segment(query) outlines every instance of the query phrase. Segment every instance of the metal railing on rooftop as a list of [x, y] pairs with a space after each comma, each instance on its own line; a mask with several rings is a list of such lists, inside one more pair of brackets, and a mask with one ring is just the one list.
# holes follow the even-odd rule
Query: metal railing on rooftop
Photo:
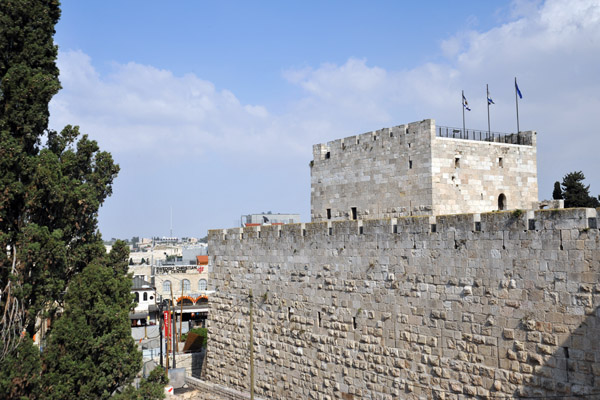
[[531, 141], [521, 134], [509, 133], [491, 132], [479, 130], [468, 129], [464, 130], [459, 128], [441, 126], [437, 126], [436, 132], [436, 136], [440, 137], [471, 140], [522, 145], [531, 145]]

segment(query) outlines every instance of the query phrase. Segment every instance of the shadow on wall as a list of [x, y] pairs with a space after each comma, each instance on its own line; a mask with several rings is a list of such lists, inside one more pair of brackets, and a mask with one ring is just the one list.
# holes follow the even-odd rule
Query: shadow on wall
[[523, 337], [512, 341], [513, 348], [507, 350], [507, 358], [511, 359], [510, 371], [505, 378], [508, 382], [522, 385], [514, 394], [515, 398], [562, 399], [600, 399], [600, 307], [592, 308], [592, 298], [600, 294], [592, 292], [600, 290], [600, 286], [581, 285], [579, 293], [573, 297], [578, 306], [584, 307], [588, 315], [573, 332], [568, 332], [567, 325], [582, 317], [565, 312], [560, 315], [550, 316], [561, 318], [562, 322], [537, 321], [530, 319], [521, 321]]

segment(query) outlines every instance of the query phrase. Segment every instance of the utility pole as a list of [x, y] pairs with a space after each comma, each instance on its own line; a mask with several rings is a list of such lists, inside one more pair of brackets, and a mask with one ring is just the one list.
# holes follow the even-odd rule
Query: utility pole
[[249, 330], [250, 344], [249, 348], [250, 352], [250, 400], [254, 400], [254, 358], [253, 335], [253, 294], [252, 289], [249, 289]]
[[183, 311], [183, 302], [184, 288], [183, 281], [181, 281], [181, 291], [180, 310], [180, 317], [179, 336], [179, 341], [177, 342], [181, 342], [182, 329]]
[[[172, 346], [172, 347], [173, 355], [172, 353], [173, 361], [173, 368], [176, 368], [176, 344], [177, 346], [176, 340], [175, 340], [177, 336], [176, 327], [176, 321], [175, 306], [173, 300], [173, 295], [172, 284], [170, 289], [171, 299], [171, 307], [173, 311], [171, 317], [172, 321], [172, 325], [173, 331], [171, 332], [172, 342], [174, 342]], [[178, 347], [177, 350], [178, 352]]]
[[163, 336], [162, 332], [163, 326], [162, 320], [163, 318], [162, 311], [162, 307], [160, 307], [159, 310], [159, 327], [160, 347], [160, 363], [161, 367], [164, 367], [163, 360]]

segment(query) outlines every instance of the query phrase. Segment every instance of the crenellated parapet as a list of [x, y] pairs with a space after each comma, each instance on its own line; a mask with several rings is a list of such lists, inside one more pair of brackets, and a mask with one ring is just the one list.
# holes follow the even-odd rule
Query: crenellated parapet
[[454, 232], [462, 234], [481, 232], [491, 234], [495, 232], [520, 232], [546, 230], [579, 229], [594, 229], [598, 227], [596, 209], [582, 208], [569, 209], [517, 210], [485, 213], [440, 215], [436, 216], [423, 216], [362, 220], [345, 220], [277, 225], [266, 225], [241, 228], [219, 229], [209, 230], [208, 239], [212, 242], [222, 240], [232, 241], [241, 240], [308, 241], [341, 235], [357, 236], [364, 235], [383, 235], [405, 233], [433, 233]]

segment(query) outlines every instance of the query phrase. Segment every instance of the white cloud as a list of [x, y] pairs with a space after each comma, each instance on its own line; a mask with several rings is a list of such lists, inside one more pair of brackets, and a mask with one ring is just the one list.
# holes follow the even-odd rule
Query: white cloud
[[390, 71], [370, 65], [364, 60], [351, 59], [341, 66], [325, 64], [314, 70], [289, 71], [285, 76], [292, 82], [306, 89], [306, 97], [302, 100], [304, 116], [323, 118], [321, 110], [326, 109], [333, 120], [349, 129], [332, 136], [337, 137], [383, 126], [433, 117], [440, 124], [459, 126], [463, 123], [459, 91], [465, 89], [473, 111], [467, 114], [467, 125], [473, 128], [487, 129], [485, 85], [489, 84], [496, 103], [491, 109], [492, 130], [508, 132], [516, 130], [516, 123], [513, 78], [517, 75], [524, 98], [520, 103], [521, 129], [533, 129], [539, 132], [538, 148], [540, 184], [540, 197], [549, 197], [552, 183], [574, 169], [583, 169], [592, 185], [592, 191], [600, 192], [600, 174], [597, 170], [597, 149], [600, 142], [597, 131], [600, 121], [600, 79], [600, 3], [596, 0], [561, 1], [550, 0], [545, 2], [516, 2], [513, 8], [514, 19], [486, 32], [463, 31], [441, 43], [447, 57], [444, 63], [427, 63], [407, 71]]
[[253, 156], [281, 153], [310, 158], [311, 144], [398, 124], [432, 117], [441, 125], [462, 126], [460, 92], [464, 88], [473, 110], [468, 116], [467, 126], [483, 129], [487, 127], [485, 84], [489, 84], [496, 103], [492, 108], [492, 130], [515, 131], [513, 78], [517, 75], [524, 98], [520, 104], [521, 128], [538, 130], [539, 136], [540, 197], [549, 197], [552, 182], [571, 170], [582, 169], [587, 175], [594, 191], [600, 192], [600, 173], [595, 173], [600, 111], [600, 3], [596, 0], [559, 1], [549, 0], [543, 3], [536, 1], [514, 3], [512, 20], [488, 31], [463, 31], [442, 41], [441, 46], [446, 58], [442, 63], [427, 63], [412, 69], [395, 71], [370, 65], [367, 60], [351, 58], [342, 65], [325, 63], [318, 67], [286, 70], [284, 77], [288, 82], [301, 88], [304, 94], [277, 116], [261, 105], [241, 104], [233, 92], [218, 89], [212, 84], [192, 74], [177, 77], [168, 71], [134, 63], [115, 65], [111, 76], [102, 77], [95, 71], [89, 58], [81, 52], [61, 52], [59, 62], [64, 89], [52, 103], [53, 126], [76, 122], [111, 150], [123, 153], [141, 151], [190, 155], [211, 151], [236, 157], [252, 151]]
[[256, 133], [266, 129], [270, 123], [268, 111], [263, 107], [256, 105], [242, 105], [232, 92], [225, 90], [217, 90], [212, 83], [201, 79], [192, 74], [174, 76], [171, 72], [132, 62], [124, 65], [113, 64], [113, 73], [106, 77], [101, 77], [95, 70], [89, 57], [80, 51], [60, 52], [59, 65], [63, 89], [51, 103], [52, 125], [57, 128], [69, 123], [76, 123], [82, 126], [83, 131], [100, 141], [105, 147], [117, 153], [140, 152], [155, 152], [170, 156], [174, 154], [201, 154], [208, 151], [246, 151], [250, 141], [268, 139]]

